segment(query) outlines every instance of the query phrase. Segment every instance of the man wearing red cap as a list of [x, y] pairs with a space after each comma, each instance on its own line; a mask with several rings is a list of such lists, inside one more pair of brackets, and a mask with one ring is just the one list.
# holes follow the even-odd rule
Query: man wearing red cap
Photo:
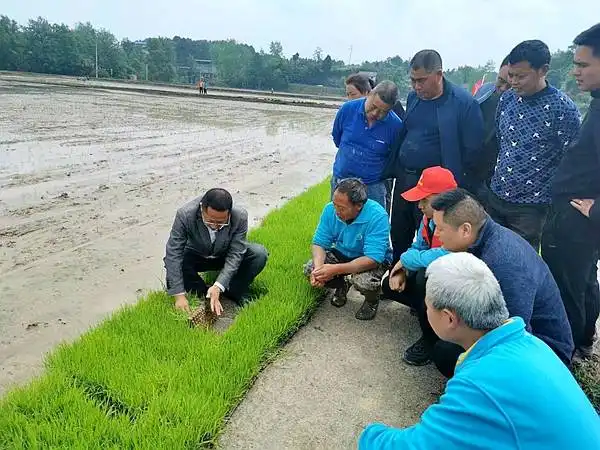
[[[432, 219], [433, 215], [431, 203], [439, 194], [455, 189], [457, 184], [451, 171], [436, 165], [424, 170], [416, 186], [400, 195], [408, 202], [418, 202], [418, 208], [423, 214], [423, 218], [414, 240], [410, 248], [400, 255], [400, 259], [391, 271], [389, 277], [384, 277], [382, 281], [382, 292], [384, 297], [397, 301], [413, 308], [416, 312], [420, 323], [426, 325], [427, 321], [425, 302], [425, 270], [431, 262], [448, 253], [442, 246], [441, 242], [435, 234], [435, 224]], [[430, 349], [437, 339], [433, 332], [431, 336], [427, 335], [431, 327], [422, 325], [423, 335], [417, 342], [407, 349], [403, 357], [404, 361], [412, 365], [423, 365], [430, 362]]]

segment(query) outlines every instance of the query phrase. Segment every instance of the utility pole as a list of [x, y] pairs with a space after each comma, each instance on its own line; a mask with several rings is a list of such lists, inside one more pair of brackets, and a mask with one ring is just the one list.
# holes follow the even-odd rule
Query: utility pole
[[145, 76], [147, 82], [148, 80], [148, 65], [146, 62], [145, 67]]
[[95, 77], [97, 80], [98, 76], [98, 38], [96, 33], [95, 50]]
[[351, 65], [351, 60], [353, 48], [352, 44], [349, 49], [350, 51], [349, 56], [348, 65]]

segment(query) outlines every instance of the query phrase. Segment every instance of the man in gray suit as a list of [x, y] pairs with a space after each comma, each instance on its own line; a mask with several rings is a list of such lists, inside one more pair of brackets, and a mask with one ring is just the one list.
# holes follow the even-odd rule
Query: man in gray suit
[[[208, 191], [201, 197], [195, 199], [180, 208], [177, 212], [166, 248], [165, 264], [167, 289], [169, 294], [175, 296], [175, 308], [191, 313], [185, 292], [209, 298], [211, 310], [218, 315], [223, 312], [219, 296], [223, 293], [242, 306], [248, 301], [247, 295], [250, 284], [263, 269], [267, 261], [268, 253], [262, 245], [247, 242], [248, 218], [247, 211], [241, 208], [233, 207], [233, 201], [229, 192], [223, 189], [215, 188]], [[212, 286], [208, 287], [199, 272], [220, 271], [216, 280]]]

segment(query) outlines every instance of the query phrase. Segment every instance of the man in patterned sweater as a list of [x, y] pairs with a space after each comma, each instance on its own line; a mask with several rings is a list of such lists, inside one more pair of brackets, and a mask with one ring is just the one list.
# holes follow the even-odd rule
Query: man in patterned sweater
[[547, 83], [546, 78], [551, 56], [546, 44], [538, 40], [529, 40], [518, 44], [509, 55], [509, 78], [512, 88], [501, 97], [497, 111], [496, 123], [500, 149], [496, 170], [491, 181], [491, 191], [487, 195], [486, 208], [491, 217], [498, 223], [518, 233], [537, 250], [540, 244], [542, 229], [551, 201], [551, 184], [560, 162], [571, 141], [576, 140], [580, 126], [580, 114], [574, 102], [565, 94]]

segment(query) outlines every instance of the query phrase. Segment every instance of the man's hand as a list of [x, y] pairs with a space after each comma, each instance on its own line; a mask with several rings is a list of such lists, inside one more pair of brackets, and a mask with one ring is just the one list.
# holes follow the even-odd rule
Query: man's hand
[[322, 266], [313, 270], [311, 278], [314, 277], [315, 280], [322, 283], [326, 283], [332, 279], [336, 276], [340, 275], [338, 272], [337, 266], [334, 264], [323, 264]]
[[402, 268], [395, 272], [391, 272], [389, 278], [389, 285], [391, 290], [398, 292], [403, 292], [406, 286], [406, 272], [404, 268]]
[[572, 199], [570, 203], [571, 205], [585, 216], [589, 218], [590, 216], [590, 211], [594, 204], [594, 199]]
[[191, 309], [190, 309], [188, 301], [185, 294], [182, 294], [175, 296], [176, 301], [175, 302], [175, 308], [180, 310], [189, 314], [191, 314]]
[[210, 306], [212, 311], [218, 316], [222, 315], [223, 309], [220, 300], [221, 291], [219, 287], [214, 285], [209, 288], [207, 292], [206, 297], [210, 299]]
[[312, 272], [310, 276], [310, 282], [312, 287], [320, 288], [324, 287], [325, 283], [317, 280], [314, 275], [314, 271]]

